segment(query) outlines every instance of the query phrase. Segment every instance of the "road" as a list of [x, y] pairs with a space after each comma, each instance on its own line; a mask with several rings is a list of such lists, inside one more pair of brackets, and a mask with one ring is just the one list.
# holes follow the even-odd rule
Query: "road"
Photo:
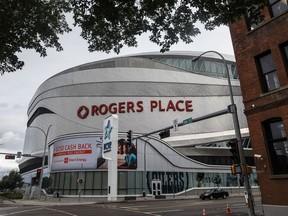
[[[0, 216], [10, 216], [14, 215], [29, 216], [34, 216], [38, 215], [45, 216], [88, 216], [92, 215], [107, 216], [138, 216], [142, 215], [159, 216], [172, 216], [176, 215], [183, 216], [192, 216], [203, 215], [203, 211], [205, 211], [206, 215], [213, 216], [221, 216], [226, 215], [227, 203], [232, 215], [244, 216], [248, 215], [248, 210], [243, 202], [243, 197], [230, 197], [227, 199], [210, 200], [190, 199], [176, 199], [139, 201], [111, 202], [88, 204], [78, 204], [44, 205], [24, 205], [12, 203], [8, 204], [0, 204]], [[261, 215], [260, 212], [256, 215]]]

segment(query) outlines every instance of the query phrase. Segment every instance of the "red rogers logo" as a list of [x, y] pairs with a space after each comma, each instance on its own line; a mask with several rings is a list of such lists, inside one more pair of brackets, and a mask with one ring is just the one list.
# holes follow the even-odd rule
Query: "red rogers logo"
[[[128, 102], [123, 102], [113, 103], [107, 104], [93, 105], [89, 108], [87, 106], [83, 105], [78, 108], [77, 112], [77, 116], [81, 119], [85, 119], [89, 115], [94, 116], [105, 115], [108, 113], [112, 114], [123, 113], [137, 113], [142, 112], [144, 111], [143, 102], [144, 101], [131, 102], [133, 101], [126, 101]], [[160, 100], [152, 100], [149, 102], [150, 112], [158, 111], [161, 112], [175, 111], [174, 112], [178, 111], [179, 112], [191, 112], [193, 111], [192, 100], [179, 100], [175, 102], [172, 100], [167, 101], [169, 102], [163, 102]]]
[[84, 106], [82, 106], [78, 108], [77, 115], [80, 119], [84, 119], [88, 116], [89, 112], [89, 111], [88, 107]]

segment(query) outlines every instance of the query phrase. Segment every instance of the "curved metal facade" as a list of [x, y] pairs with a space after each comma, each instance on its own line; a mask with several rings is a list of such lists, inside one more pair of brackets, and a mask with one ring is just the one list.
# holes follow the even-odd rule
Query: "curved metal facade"
[[[213, 55], [202, 57], [205, 71], [200, 66], [182, 67], [184, 60], [187, 66], [187, 59], [192, 59], [200, 54], [196, 52], [187, 53], [179, 52], [170, 52], [166, 54], [147, 53], [99, 61], [78, 66], [59, 73], [44, 82], [38, 89], [31, 101], [28, 110], [28, 122], [23, 154], [42, 156], [46, 137], [48, 145], [52, 146], [54, 142], [60, 139], [83, 136], [90, 136], [102, 133], [102, 126], [104, 118], [111, 114], [117, 114], [119, 118], [119, 133], [123, 135], [129, 130], [138, 135], [145, 134], [172, 125], [175, 118], [180, 122], [190, 117], [195, 118], [225, 109], [230, 103], [229, 91], [225, 73], [219, 71], [224, 69], [222, 60]], [[172, 146], [190, 146], [234, 138], [232, 118], [229, 114], [180, 127], [177, 132], [171, 131], [171, 137], [165, 140]], [[233, 75], [231, 80], [236, 106], [237, 104], [240, 127], [245, 133], [246, 137], [248, 133], [246, 120], [242, 111], [243, 107], [239, 82], [235, 73], [235, 63], [233, 57], [225, 56]], [[19, 167], [24, 169], [28, 159], [23, 159]], [[48, 134], [47, 128], [52, 125]], [[213, 75], [215, 69], [218, 75]], [[173, 59], [179, 59], [173, 63]], [[156, 139], [159, 134], [155, 134]]]

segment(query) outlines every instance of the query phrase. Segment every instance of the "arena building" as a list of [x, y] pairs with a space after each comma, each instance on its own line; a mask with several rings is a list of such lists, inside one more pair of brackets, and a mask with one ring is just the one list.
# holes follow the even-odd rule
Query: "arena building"
[[[193, 119], [197, 118], [226, 109], [230, 103], [229, 90], [225, 68], [223, 60], [213, 53], [205, 55], [196, 62], [190, 61], [201, 54], [200, 52], [169, 52], [164, 54], [158, 53], [144, 53], [98, 61], [74, 67], [59, 73], [45, 81], [37, 90], [29, 105], [28, 112], [28, 121], [23, 154], [33, 156], [22, 158], [19, 167], [26, 183], [35, 184], [36, 170], [41, 167], [43, 155], [46, 155], [45, 162], [44, 176], [51, 180], [51, 184], [43, 186], [51, 192], [57, 191], [64, 195], [76, 196], [79, 191], [77, 179], [84, 179], [81, 185], [82, 195], [93, 196], [107, 196], [107, 162], [102, 157], [103, 120], [112, 113], [118, 115], [119, 121], [118, 166], [118, 195], [130, 195], [155, 194], [155, 186], [159, 193], [164, 194], [179, 193], [201, 187], [237, 187], [242, 180], [231, 174], [231, 165], [233, 161], [230, 150], [230, 145], [235, 139], [233, 123], [231, 113], [193, 123]], [[235, 102], [237, 107], [245, 154], [248, 164], [253, 165], [253, 159], [247, 124], [243, 110], [242, 97], [234, 57], [224, 54], [229, 70]], [[172, 125], [176, 126], [174, 130], [169, 130], [171, 136], [160, 140], [159, 131]], [[130, 129], [134, 135], [132, 144], [127, 143], [127, 133]], [[253, 173], [250, 178], [251, 185], [255, 185], [257, 174]], [[177, 128], [176, 122], [187, 123]]]

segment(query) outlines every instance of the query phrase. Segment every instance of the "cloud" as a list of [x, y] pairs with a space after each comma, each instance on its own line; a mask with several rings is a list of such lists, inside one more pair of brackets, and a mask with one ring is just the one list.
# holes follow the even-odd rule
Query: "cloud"
[[0, 136], [0, 145], [2, 145], [10, 142], [14, 142], [23, 141], [23, 140], [20, 136], [19, 134], [15, 133], [12, 131], [7, 131], [9, 132], [5, 132], [2, 136], [1, 138]]
[[[22, 136], [19, 134], [12, 131], [9, 131], [4, 133], [1, 135], [0, 133], [0, 153], [2, 153], [0, 159], [0, 163], [2, 166], [3, 159], [6, 163], [7, 161], [4, 157], [5, 155], [3, 154], [10, 153], [15, 154], [19, 151], [23, 151], [24, 136]], [[15, 161], [14, 162], [15, 164]]]
[[[20, 170], [18, 169], [18, 165], [17, 162], [16, 164], [14, 160], [10, 161], [8, 161], [4, 159], [5, 160], [1, 161], [0, 166], [0, 178], [1, 180], [3, 176], [8, 175], [11, 170]], [[4, 157], [4, 156], [1, 155], [1, 157], [5, 158]]]
[[20, 134], [12, 131], [8, 131], [0, 135], [0, 154], [1, 152], [0, 156], [0, 179], [4, 176], [8, 174], [12, 170], [18, 170], [18, 165], [16, 160], [6, 160], [5, 157], [5, 153], [12, 153], [14, 154], [18, 152], [18, 151], [22, 151], [23, 147], [24, 138], [22, 138]]
[[0, 128], [0, 140], [2, 135], [3, 134], [8, 132], [6, 131], [14, 131], [15, 133], [23, 135], [25, 132], [27, 122], [26, 109], [25, 111], [17, 112], [1, 112], [0, 110], [0, 123], [1, 121]]
[[18, 111], [18, 109], [25, 110], [27, 109], [27, 106], [22, 104], [23, 103], [17, 103], [19, 104], [14, 104], [13, 107], [13, 109], [17, 109]]
[[6, 108], [10, 105], [8, 103], [0, 103], [0, 108]]

